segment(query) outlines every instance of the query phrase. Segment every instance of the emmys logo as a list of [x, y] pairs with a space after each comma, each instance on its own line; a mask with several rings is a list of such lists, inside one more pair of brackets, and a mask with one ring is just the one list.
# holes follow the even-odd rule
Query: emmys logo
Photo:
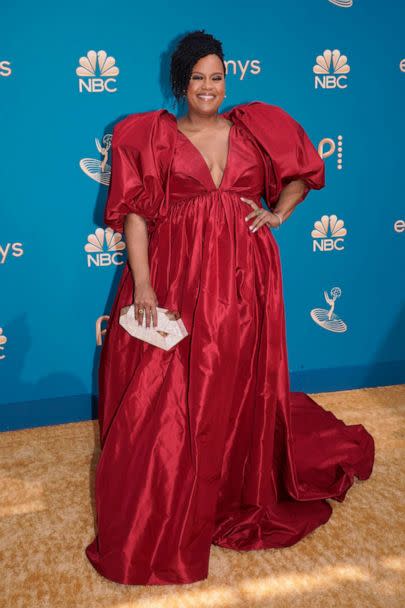
[[105, 229], [101, 228], [96, 229], [95, 233], [88, 236], [88, 241], [84, 248], [87, 253], [87, 267], [95, 266], [97, 267], [114, 265], [118, 266], [123, 264], [123, 255], [121, 252], [127, 247], [121, 238], [122, 236], [120, 232], [115, 232], [109, 227]]
[[79, 90], [81, 94], [85, 90], [90, 93], [100, 93], [104, 91], [111, 93], [117, 92], [117, 88], [113, 86], [116, 82], [115, 76], [119, 75], [119, 70], [115, 63], [115, 58], [110, 56], [103, 50], [98, 51], [90, 50], [85, 57], [81, 57], [79, 60], [80, 67], [76, 68], [76, 73], [79, 77]]
[[15, 257], [20, 257], [25, 253], [22, 247], [22, 243], [18, 242], [14, 243], [7, 243], [5, 247], [0, 245], [0, 264], [4, 264], [9, 254]]
[[318, 146], [318, 152], [320, 156], [324, 159], [329, 157], [336, 153], [337, 169], [342, 171], [343, 165], [343, 136], [338, 134], [337, 138], [337, 142], [331, 138], [323, 138], [320, 142]]
[[315, 79], [315, 88], [330, 89], [338, 88], [343, 89], [347, 88], [347, 75], [350, 71], [350, 67], [347, 62], [347, 56], [341, 54], [339, 50], [335, 49], [336, 50], [325, 50], [322, 55], [317, 56], [316, 63], [313, 67], [313, 72], [316, 74]]
[[399, 64], [399, 68], [401, 72], [405, 72], [405, 59], [402, 59]]
[[310, 313], [311, 317], [315, 323], [326, 330], [336, 333], [342, 333], [347, 331], [347, 325], [343, 320], [338, 317], [334, 311], [335, 306], [335, 302], [342, 294], [340, 287], [336, 287], [331, 290], [330, 297], [326, 291], [324, 291], [324, 296], [325, 300], [330, 307], [329, 310], [321, 308], [314, 308]]
[[84, 173], [93, 180], [106, 186], [108, 186], [110, 182], [111, 171], [111, 167], [108, 163], [108, 156], [112, 140], [112, 134], [107, 134], [102, 138], [102, 145], [97, 137], [95, 140], [96, 147], [102, 158], [102, 160], [91, 158], [84, 158], [80, 160], [79, 164]]
[[397, 233], [401, 233], [405, 232], [405, 221], [403, 220], [396, 220], [394, 224], [394, 231]]
[[329, 0], [329, 2], [337, 6], [344, 8], [349, 8], [353, 6], [353, 0]]
[[320, 220], [314, 222], [314, 228], [311, 233], [313, 239], [313, 253], [317, 250], [325, 252], [334, 250], [339, 251], [344, 250], [344, 244], [343, 237], [347, 235], [347, 231], [344, 227], [344, 220], [338, 219], [336, 215], [323, 215]]
[[10, 65], [11, 67], [11, 62], [7, 61], [0, 61], [0, 76], [5, 77], [11, 76], [12, 72]]
[[109, 315], [103, 315], [97, 319], [96, 322], [96, 345], [98, 346], [102, 346], [102, 338], [105, 334], [107, 330], [107, 328], [103, 328], [102, 325], [105, 322], [109, 323], [108, 322], [108, 321], [110, 317]]
[[7, 340], [7, 338], [4, 334], [3, 336], [3, 330], [0, 326], [0, 360], [5, 358], [5, 355], [2, 354], [2, 351], [4, 351], [4, 346], [2, 345], [6, 344]]
[[[243, 62], [239, 60], [225, 60], [226, 72], [227, 76], [230, 71], [235, 76], [240, 74], [239, 80], [243, 80], [247, 72], [254, 75], [261, 73], [260, 60], [247, 60]], [[230, 65], [231, 70], [227, 69]]]

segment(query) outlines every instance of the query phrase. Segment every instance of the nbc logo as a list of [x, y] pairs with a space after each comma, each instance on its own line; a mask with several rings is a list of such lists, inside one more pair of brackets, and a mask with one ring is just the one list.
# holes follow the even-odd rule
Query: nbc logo
[[353, 6], [353, 0], [329, 0], [329, 2], [337, 6], [344, 8], [349, 8]]
[[79, 78], [79, 91], [81, 94], [84, 90], [90, 93], [100, 93], [104, 91], [111, 93], [117, 92], [115, 76], [119, 75], [119, 69], [115, 64], [115, 58], [110, 56], [103, 50], [98, 51], [90, 50], [87, 55], [79, 59], [80, 66], [76, 69], [76, 73]]
[[324, 159], [332, 156], [336, 151], [336, 162], [338, 170], [342, 170], [343, 166], [343, 138], [342, 134], [337, 136], [337, 141], [331, 138], [323, 138], [320, 142], [318, 146], [318, 152], [320, 156]]
[[3, 336], [3, 330], [0, 326], [0, 360], [5, 358], [5, 354], [4, 356], [1, 351], [5, 350], [3, 345], [6, 344], [7, 340], [7, 338], [4, 334]]
[[313, 240], [313, 253], [317, 250], [325, 252], [335, 250], [340, 251], [344, 249], [344, 243], [343, 238], [347, 233], [343, 220], [338, 219], [336, 215], [323, 215], [320, 220], [314, 222], [314, 228], [311, 233]]
[[343, 89], [347, 88], [347, 75], [350, 71], [350, 67], [347, 62], [347, 56], [341, 54], [339, 50], [336, 49], [332, 51], [327, 49], [323, 53], [322, 55], [317, 56], [316, 63], [313, 67], [313, 71], [315, 75], [315, 88], [330, 89], [338, 88]]
[[101, 184], [108, 186], [110, 182], [111, 171], [111, 167], [108, 161], [109, 150], [110, 150], [112, 139], [112, 134], [105, 134], [101, 144], [98, 138], [95, 138], [95, 142], [97, 150], [103, 158], [101, 160], [93, 158], [84, 158], [80, 160], [80, 167], [87, 176]]
[[126, 248], [124, 241], [122, 241], [122, 236], [120, 232], [115, 232], [109, 227], [105, 229], [101, 228], [97, 228], [94, 234], [89, 235], [84, 249], [87, 253], [87, 266], [89, 267], [94, 266], [99, 267], [101, 266], [120, 265], [124, 264], [122, 251]]
[[335, 287], [330, 291], [330, 295], [324, 290], [324, 296], [325, 300], [329, 306], [329, 309], [315, 308], [310, 311], [310, 315], [314, 322], [324, 329], [336, 333], [342, 333], [347, 331], [347, 324], [334, 312], [336, 300], [341, 297], [342, 293], [341, 289], [339, 287]]

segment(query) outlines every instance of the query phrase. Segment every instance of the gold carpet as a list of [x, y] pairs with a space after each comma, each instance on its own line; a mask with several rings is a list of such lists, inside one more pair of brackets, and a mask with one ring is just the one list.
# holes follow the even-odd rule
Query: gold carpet
[[188, 585], [158, 586], [125, 586], [106, 580], [95, 571], [84, 554], [85, 547], [94, 537], [94, 473], [99, 454], [97, 421], [77, 423], [0, 433], [1, 500], [0, 507], [0, 606], [10, 608], [93, 608], [100, 607], [123, 608], [350, 608], [403, 608], [405, 604], [404, 579], [404, 514], [400, 507], [404, 500], [404, 470], [405, 456], [404, 427], [405, 385], [310, 395], [318, 402], [348, 424], [362, 423], [373, 436], [376, 444], [376, 462], [370, 480], [356, 481], [343, 502], [330, 501], [334, 510], [330, 520], [292, 547], [240, 553], [212, 546], [208, 579]]

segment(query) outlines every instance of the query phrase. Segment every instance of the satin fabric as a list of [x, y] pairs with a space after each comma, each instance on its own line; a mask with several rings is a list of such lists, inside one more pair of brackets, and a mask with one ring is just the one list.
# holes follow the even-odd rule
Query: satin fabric
[[327, 521], [333, 511], [327, 499], [343, 500], [355, 477], [366, 480], [373, 470], [374, 439], [361, 424], [348, 426], [303, 392], [290, 392], [281, 267], [278, 247], [271, 230], [264, 226], [252, 235], [244, 219], [250, 208], [239, 196], [274, 204], [284, 184], [298, 176], [306, 182], [306, 191], [324, 186], [324, 164], [299, 124], [277, 107], [253, 101], [223, 114], [232, 121], [226, 167], [219, 188], [215, 185], [204, 158], [187, 137], [177, 129], [175, 116], [163, 110], [129, 116], [114, 129], [112, 178], [105, 214], [106, 224], [121, 230], [126, 213], [134, 210], [148, 220], [150, 277], [160, 306], [178, 309], [190, 335], [168, 352], [129, 336], [118, 323], [119, 310], [133, 300], [133, 282], [128, 263], [124, 268], [104, 338], [99, 369], [99, 411], [101, 451], [95, 482], [97, 534], [85, 553], [95, 569], [107, 579], [125, 584], [183, 584], [207, 578], [211, 544], [237, 550], [271, 549], [292, 545]]

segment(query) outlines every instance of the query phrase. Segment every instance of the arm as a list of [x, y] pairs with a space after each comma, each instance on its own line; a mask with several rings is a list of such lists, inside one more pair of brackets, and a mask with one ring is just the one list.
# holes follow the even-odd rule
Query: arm
[[142, 321], [142, 314], [138, 314], [138, 307], [144, 308], [146, 316], [146, 326], [150, 328], [150, 321], [152, 317], [154, 327], [157, 325], [157, 298], [150, 281], [150, 272], [148, 256], [148, 233], [145, 219], [141, 216], [135, 213], [128, 213], [125, 218], [124, 226], [129, 264], [134, 283], [134, 295], [135, 317], [139, 325]]
[[[112, 160], [111, 177], [107, 201], [104, 212], [104, 223], [116, 232], [125, 233], [128, 259], [127, 268], [131, 271], [134, 289], [133, 296], [135, 319], [142, 322], [146, 312], [146, 328], [152, 325], [157, 326], [157, 298], [151, 284], [148, 254], [148, 238], [154, 227], [153, 222], [158, 219], [164, 195], [160, 174], [156, 167], [163, 165], [164, 161], [158, 153], [159, 143], [157, 129], [160, 112], [152, 111], [130, 115], [115, 125], [114, 129], [111, 150]], [[144, 313], [139, 313], [139, 308], [144, 308]]]
[[[308, 189], [306, 183], [301, 179], [296, 179], [291, 181], [283, 187], [275, 207], [268, 211], [259, 207], [253, 200], [242, 197], [240, 198], [250, 205], [254, 210], [245, 217], [245, 222], [253, 218], [253, 221], [248, 228], [255, 233], [258, 229], [266, 224], [271, 228], [278, 228], [280, 224], [280, 219], [272, 213], [279, 213], [283, 222], [291, 215], [297, 205], [302, 201], [303, 195]], [[260, 208], [260, 214], [256, 213]]]
[[283, 222], [292, 214], [295, 208], [302, 199], [302, 196], [306, 189], [305, 182], [301, 179], [290, 181], [282, 190], [276, 205], [273, 210], [281, 215]]

